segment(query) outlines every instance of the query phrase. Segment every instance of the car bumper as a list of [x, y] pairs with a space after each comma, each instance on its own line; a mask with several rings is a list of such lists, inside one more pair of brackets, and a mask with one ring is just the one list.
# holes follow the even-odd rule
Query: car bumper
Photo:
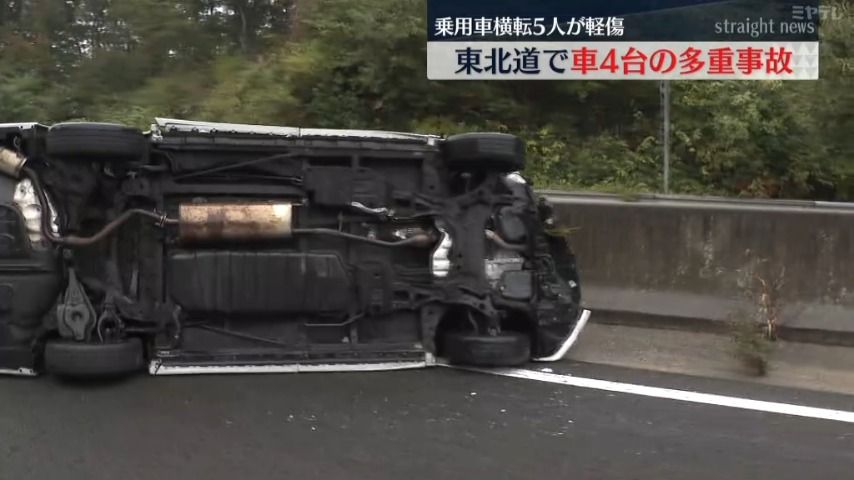
[[533, 358], [532, 360], [536, 362], [555, 362], [563, 359], [572, 347], [577, 341], [582, 331], [583, 331], [587, 324], [591, 315], [591, 310], [583, 309], [580, 314], [573, 327], [563, 341], [559, 345], [555, 351], [548, 355]]

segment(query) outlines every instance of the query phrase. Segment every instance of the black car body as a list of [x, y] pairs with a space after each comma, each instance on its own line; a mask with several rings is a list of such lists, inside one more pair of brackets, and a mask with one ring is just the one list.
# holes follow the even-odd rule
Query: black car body
[[536, 195], [518, 172], [524, 163], [524, 146], [518, 138], [504, 134], [465, 134], [447, 138], [387, 132], [303, 129], [157, 119], [149, 133], [110, 123], [0, 124], [0, 372], [30, 374], [43, 371], [72, 376], [117, 375], [145, 368], [157, 374], [176, 373], [392, 369], [431, 365], [437, 356], [468, 365], [509, 365], [562, 358], [590, 315], [580, 308], [580, 291], [574, 258], [562, 234], [556, 232], [550, 206]]

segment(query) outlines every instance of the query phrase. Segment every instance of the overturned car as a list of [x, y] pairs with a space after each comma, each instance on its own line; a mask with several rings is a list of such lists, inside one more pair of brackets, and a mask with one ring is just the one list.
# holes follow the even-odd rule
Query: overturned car
[[123, 375], [146, 369], [155, 374], [399, 369], [431, 365], [437, 357], [459, 364], [495, 366], [561, 359], [584, 326], [590, 313], [580, 308], [580, 288], [574, 258], [563, 236], [555, 230], [551, 207], [536, 195], [518, 172], [524, 165], [524, 145], [516, 136], [494, 133], [473, 133], [448, 137], [385, 132], [287, 128], [157, 119], [149, 133], [113, 123], [0, 124], [0, 372], [27, 375], [43, 372], [76, 377]]

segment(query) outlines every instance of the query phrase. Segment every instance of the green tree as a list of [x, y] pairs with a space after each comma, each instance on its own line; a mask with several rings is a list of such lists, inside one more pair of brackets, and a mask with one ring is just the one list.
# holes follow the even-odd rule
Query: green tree
[[[438, 82], [426, 80], [426, 0], [9, 0], [0, 5], [0, 116], [4, 121], [85, 119], [120, 121], [144, 127], [157, 115], [240, 122], [355, 128], [377, 128], [447, 134], [476, 130], [509, 131], [523, 136], [529, 144], [528, 174], [542, 187], [656, 191], [661, 182], [660, 109], [657, 82], [569, 82]], [[673, 89], [673, 187], [676, 192], [800, 198], [854, 199], [854, 92], [852, 88], [854, 13], [846, 1], [829, 0], [844, 15], [822, 23], [821, 80], [812, 82], [675, 82]]]

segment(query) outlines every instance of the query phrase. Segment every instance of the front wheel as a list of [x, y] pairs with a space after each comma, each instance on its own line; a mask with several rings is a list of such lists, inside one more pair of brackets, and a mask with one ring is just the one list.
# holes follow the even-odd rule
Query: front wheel
[[84, 343], [61, 339], [49, 339], [45, 345], [44, 358], [45, 369], [48, 373], [62, 377], [79, 378], [102, 378], [126, 376], [137, 372], [143, 369], [144, 361], [144, 350], [142, 341], [138, 338], [130, 338], [111, 342], [96, 344]]
[[517, 366], [527, 363], [531, 356], [531, 339], [529, 335], [519, 332], [505, 331], [495, 335], [479, 335], [471, 333], [453, 332], [447, 332], [443, 335], [442, 342], [444, 355], [452, 364], [489, 367], [498, 366]]
[[502, 133], [466, 133], [449, 137], [443, 144], [447, 166], [452, 170], [463, 171], [480, 171], [513, 172], [523, 170], [525, 165], [525, 146], [523, 141], [516, 136]]

